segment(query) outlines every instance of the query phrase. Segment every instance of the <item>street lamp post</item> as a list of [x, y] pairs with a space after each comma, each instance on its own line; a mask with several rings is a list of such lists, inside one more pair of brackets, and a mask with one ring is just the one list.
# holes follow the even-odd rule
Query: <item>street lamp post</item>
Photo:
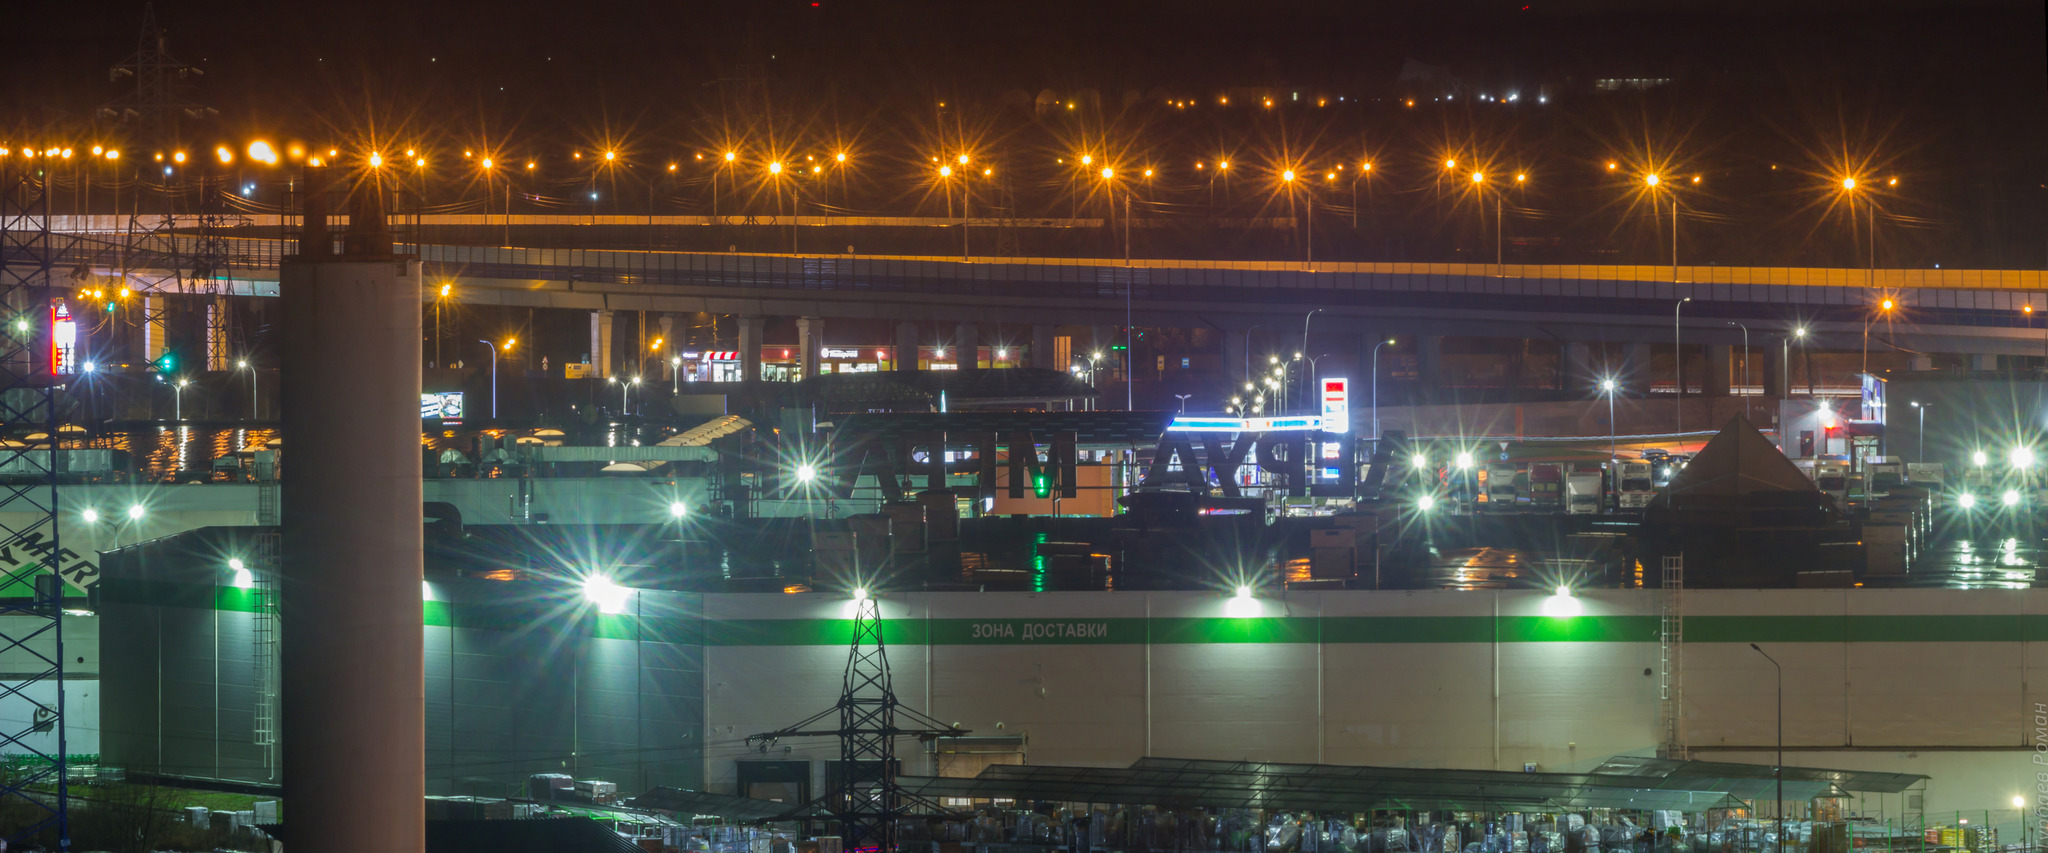
[[1781, 398], [1790, 396], [1789, 375], [1789, 344], [1791, 340], [1797, 338], [1803, 341], [1807, 333], [1807, 329], [1803, 325], [1794, 328], [1791, 334], [1781, 338]]
[[1915, 409], [1918, 422], [1916, 430], [1918, 446], [1916, 455], [1919, 462], [1925, 462], [1924, 449], [1925, 441], [1924, 430], [1926, 410], [1932, 405], [1924, 405], [1917, 401], [1913, 401], [1909, 404]]
[[477, 342], [485, 343], [492, 353], [491, 372], [491, 412], [494, 422], [498, 417], [498, 370], [499, 348], [493, 341], [481, 339]]
[[1677, 432], [1682, 432], [1684, 383], [1682, 377], [1683, 355], [1681, 341], [1680, 315], [1684, 304], [1692, 301], [1692, 297], [1684, 297], [1676, 302], [1674, 310], [1674, 391]]
[[174, 387], [174, 420], [182, 422], [182, 392], [190, 383], [189, 379], [181, 377], [176, 383]]
[[238, 362], [238, 368], [248, 370], [251, 378], [251, 421], [255, 421], [259, 416], [258, 393], [258, 374], [247, 359], [243, 359]]
[[1377, 357], [1379, 349], [1384, 346], [1395, 344], [1395, 338], [1388, 338], [1376, 344], [1371, 354], [1372, 377], [1371, 384], [1371, 402], [1374, 437], [1376, 441], [1382, 437], [1378, 413], [1377, 398], [1377, 383], [1379, 376], [1377, 365]]
[[1772, 663], [1777, 673], [1777, 752], [1774, 773], [1777, 785], [1777, 801], [1776, 810], [1777, 834], [1776, 844], [1779, 850], [1783, 849], [1784, 816], [1783, 775], [1783, 679], [1782, 666], [1756, 644], [1751, 642], [1750, 647]]
[[1614, 380], [1609, 378], [1601, 380], [1600, 387], [1601, 391], [1608, 399], [1610, 435], [1610, 465], [1618, 462], [1614, 396], [1618, 390], [1618, 383]]
[[[1743, 366], [1742, 377], [1743, 395], [1747, 398], [1750, 378], [1749, 371], [1749, 333], [1746, 324], [1736, 321], [1728, 321], [1728, 324], [1742, 328], [1744, 341], [1742, 362]], [[1746, 398], [1745, 403], [1745, 414], [1749, 413], [1750, 407]]]

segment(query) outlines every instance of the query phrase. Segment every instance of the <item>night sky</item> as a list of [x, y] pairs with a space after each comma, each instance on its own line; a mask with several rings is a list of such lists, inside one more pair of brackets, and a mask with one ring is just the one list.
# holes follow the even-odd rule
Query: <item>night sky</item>
[[[641, 156], [683, 159], [734, 137], [802, 147], [850, 138], [913, 169], [922, 150], [969, 139], [984, 149], [1044, 160], [1079, 137], [1107, 138], [1134, 156], [1187, 166], [1220, 144], [1251, 149], [1370, 148], [1419, 167], [1447, 146], [1480, 147], [1554, 172], [1636, 149], [1675, 153], [1702, 170], [1760, 169], [1773, 162], [1820, 173], [1847, 159], [1908, 177], [1914, 199], [1896, 212], [1934, 224], [1916, 260], [2037, 268], [2048, 261], [2048, 35], [2040, 2], [1687, 2], [1436, 0], [1432, 2], [1054, 2], [973, 4], [852, 0], [636, 3], [264, 3], [170, 0], [154, 7], [175, 56], [206, 70], [188, 96], [219, 111], [214, 122], [181, 128], [181, 145], [260, 136], [333, 142], [367, 133], [459, 149], [482, 139], [532, 158], [614, 144]], [[143, 3], [23, 3], [0, 38], [0, 136], [119, 134], [91, 124], [96, 107], [133, 89], [108, 81], [107, 68], [135, 51]], [[1346, 97], [1341, 109], [1163, 111], [1161, 98], [1208, 98], [1256, 87]], [[1465, 101], [1430, 102], [1435, 85], [1398, 82], [1408, 62], [1440, 66], [1464, 85]], [[1064, 120], [1035, 117], [1026, 105], [1042, 91], [1095, 94], [1097, 106]], [[1544, 109], [1474, 105], [1472, 93], [1559, 92]], [[1597, 94], [1594, 79], [1667, 77], [1673, 82], [1644, 93]], [[1722, 182], [1730, 210], [1752, 201], [1741, 183]], [[718, 81], [757, 72], [766, 82], [758, 90]], [[1592, 216], [1592, 208], [1558, 202], [1567, 216]], [[1406, 97], [1423, 98], [1415, 110], [1393, 109]]]

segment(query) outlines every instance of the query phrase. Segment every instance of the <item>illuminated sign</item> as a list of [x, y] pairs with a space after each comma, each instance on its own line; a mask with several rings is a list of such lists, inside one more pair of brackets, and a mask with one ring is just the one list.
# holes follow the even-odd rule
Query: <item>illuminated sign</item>
[[439, 392], [437, 393], [421, 393], [420, 398], [422, 419], [440, 419], [445, 423], [459, 423], [464, 415], [464, 392]]
[[68, 372], [72, 369], [74, 358], [74, 350], [77, 338], [77, 328], [64, 301], [54, 302], [52, 309], [51, 368], [53, 375]]
[[862, 357], [859, 349], [846, 349], [826, 347], [822, 349], [822, 356], [825, 358], [842, 359], [857, 359]]
[[1322, 379], [1322, 418], [1331, 432], [1348, 432], [1350, 423], [1348, 395], [1348, 380], [1343, 378]]
[[1314, 416], [1284, 416], [1243, 418], [1204, 416], [1179, 416], [1166, 428], [1170, 431], [1189, 432], [1258, 432], [1281, 431], [1318, 431], [1323, 429], [1324, 418]]

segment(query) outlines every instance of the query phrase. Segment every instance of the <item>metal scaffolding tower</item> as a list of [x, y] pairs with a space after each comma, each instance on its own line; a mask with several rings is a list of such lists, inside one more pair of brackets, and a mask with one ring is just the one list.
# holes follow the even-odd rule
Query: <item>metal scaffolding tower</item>
[[[903, 793], [896, 781], [900, 768], [895, 750], [895, 739], [911, 735], [923, 739], [965, 736], [969, 731], [939, 722], [915, 710], [901, 705], [894, 693], [882, 633], [882, 618], [877, 600], [856, 589], [852, 636], [840, 700], [834, 706], [783, 729], [748, 736], [747, 743], [765, 745], [784, 738], [836, 736], [840, 743], [840, 778], [822, 795], [798, 810], [803, 811], [822, 805], [842, 827], [843, 850], [894, 851], [897, 846], [897, 823], [909, 814], [943, 812], [939, 805]], [[816, 728], [836, 715], [837, 729]]]
[[1688, 757], [1684, 731], [1682, 694], [1683, 684], [1683, 615], [1682, 604], [1683, 582], [1683, 555], [1663, 557], [1659, 606], [1659, 630], [1660, 728], [1662, 740], [1658, 753], [1659, 757], [1684, 760]]
[[14, 845], [54, 843], [60, 851], [69, 849], [62, 609], [65, 557], [74, 557], [58, 543], [59, 414], [57, 410], [58, 348], [52, 303], [58, 283], [53, 275], [59, 251], [50, 216], [50, 186], [36, 160], [8, 159], [0, 169], [0, 321], [0, 425], [38, 428], [48, 439], [44, 442], [6, 442], [0, 449], [0, 469], [22, 474], [0, 487], [0, 573], [0, 653], [20, 661], [26, 673], [0, 685], [0, 696], [29, 710], [24, 719], [0, 720], [0, 753], [17, 759], [0, 774], [0, 800], [17, 799], [30, 804], [33, 818], [0, 831]]
[[[183, 151], [181, 125], [214, 117], [217, 111], [188, 98], [188, 80], [205, 72], [172, 56], [151, 7], [147, 5], [136, 52], [110, 68], [110, 80], [134, 79], [135, 90], [101, 106], [99, 118], [133, 126], [138, 142], [162, 152], [184, 153], [183, 161], [146, 162], [138, 151], [126, 161], [138, 170], [124, 233], [107, 249], [119, 253], [108, 266], [121, 279], [118, 286], [139, 296], [140, 307], [124, 310], [125, 319], [135, 324], [139, 359], [150, 363], [155, 371], [178, 372], [194, 369], [227, 369], [231, 314], [223, 297], [230, 258], [222, 228], [235, 223], [221, 196], [231, 190], [212, 151]], [[163, 365], [156, 360], [168, 343], [172, 312], [168, 294], [206, 294], [204, 337], [183, 356], [204, 359], [204, 363]], [[146, 211], [142, 197], [146, 186], [156, 189], [157, 210]]]

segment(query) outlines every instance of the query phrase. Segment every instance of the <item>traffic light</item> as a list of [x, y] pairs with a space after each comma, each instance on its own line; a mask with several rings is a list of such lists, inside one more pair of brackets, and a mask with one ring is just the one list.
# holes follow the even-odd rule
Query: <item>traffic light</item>
[[156, 370], [161, 373], [174, 373], [177, 369], [178, 360], [175, 351], [165, 350], [153, 363]]
[[1034, 497], [1042, 499], [1050, 497], [1052, 492], [1052, 481], [1049, 474], [1041, 472], [1033, 474], [1032, 483]]

